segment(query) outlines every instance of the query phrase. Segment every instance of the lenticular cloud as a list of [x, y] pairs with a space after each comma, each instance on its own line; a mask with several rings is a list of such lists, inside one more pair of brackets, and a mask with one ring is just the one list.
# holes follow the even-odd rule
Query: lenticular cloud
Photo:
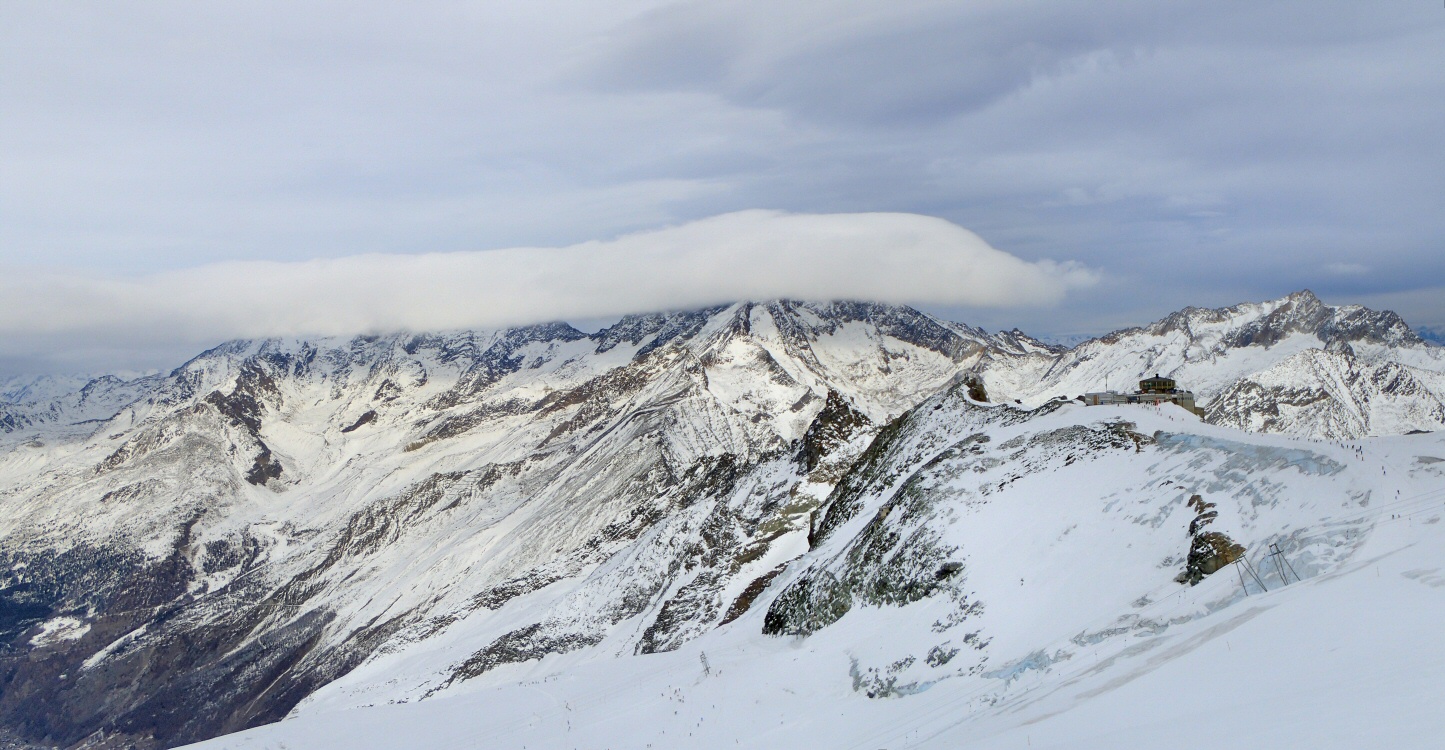
[[199, 341], [241, 337], [489, 327], [694, 307], [742, 299], [863, 299], [889, 302], [994, 307], [1053, 305], [1071, 289], [1095, 282], [1095, 273], [1072, 263], [1028, 262], [993, 248], [974, 233], [941, 219], [913, 214], [883, 213], [812, 215], [755, 210], [722, 215], [678, 226], [559, 248], [526, 248], [438, 254], [375, 254], [296, 262], [227, 262], [132, 279], [15, 274], [0, 284], [11, 303], [0, 314], [0, 330], [12, 334], [155, 339], [159, 334]]

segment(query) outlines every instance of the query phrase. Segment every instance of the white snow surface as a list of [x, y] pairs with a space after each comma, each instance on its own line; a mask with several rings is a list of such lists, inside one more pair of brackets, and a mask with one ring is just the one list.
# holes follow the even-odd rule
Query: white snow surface
[[[958, 603], [940, 594], [903, 606], [856, 606], [839, 620], [807, 636], [763, 636], [764, 600], [740, 618], [664, 654], [624, 655], [608, 644], [499, 668], [420, 700], [427, 674], [443, 666], [466, 627], [375, 660], [311, 697], [286, 721], [201, 743], [197, 748], [644, 748], [648, 747], [1011, 748], [1207, 747], [1269, 744], [1316, 748], [1437, 748], [1445, 720], [1439, 706], [1445, 649], [1438, 630], [1445, 602], [1445, 435], [1418, 435], [1344, 443], [1252, 434], [1203, 424], [1176, 407], [1066, 407], [1019, 420], [999, 418], [955, 395], [925, 401], [899, 452], [917, 470], [967, 436], [986, 434], [993, 449], [1022, 450], [1034, 470], [1020, 473], [1018, 465], [936, 462], [916, 482], [940, 500], [930, 524], [959, 551], [970, 599], [982, 604], [956, 627], [938, 627]], [[1193, 587], [1176, 583], [1192, 514], [1182, 501], [1195, 492], [1219, 504], [1215, 526], [1245, 545], [1264, 586], [1228, 567]], [[854, 522], [805, 555], [770, 586], [769, 598], [811, 565], [830, 565], [891, 494], [872, 495]], [[1136, 447], [1095, 449], [1055, 437], [1124, 430], [1147, 439]], [[866, 694], [882, 674], [897, 678], [876, 698]], [[926, 663], [939, 648], [960, 650], [944, 665]], [[1284, 576], [1267, 554], [1272, 543], [1284, 550]]]

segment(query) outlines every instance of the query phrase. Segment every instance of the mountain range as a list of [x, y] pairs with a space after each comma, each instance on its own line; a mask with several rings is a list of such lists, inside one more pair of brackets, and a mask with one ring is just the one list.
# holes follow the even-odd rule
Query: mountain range
[[[1387, 492], [1424, 497], [1438, 477], [1439, 435], [1398, 437], [1369, 462], [1386, 480], [1342, 441], [1445, 427], [1445, 351], [1423, 340], [1393, 313], [1327, 305], [1303, 291], [1278, 300], [1215, 310], [1188, 308], [1143, 328], [1123, 330], [1064, 349], [1015, 331], [991, 333], [901, 307], [867, 303], [748, 302], [697, 311], [630, 316], [592, 335], [561, 323], [488, 331], [227, 342], [162, 375], [7, 385], [0, 428], [0, 740], [19, 747], [166, 748], [278, 721], [392, 702], [427, 704], [497, 688], [685, 654], [710, 677], [714, 670], [700, 644], [789, 643], [852, 656], [820, 681], [869, 700], [908, 697], [936, 684], [997, 686], [972, 701], [1004, 700], [1021, 675], [1144, 635], [1170, 638], [1244, 595], [1216, 591], [1176, 612], [1142, 614], [1172, 591], [1190, 550], [1186, 500], [1202, 491], [1221, 503], [1220, 523], [1248, 550], [1287, 543], [1300, 580], [1335, 574], [1360, 555], [1374, 517], [1361, 514]], [[1069, 399], [1160, 372], [1198, 393], [1205, 422], [1175, 407], [1085, 407]], [[1081, 575], [1104, 568], [1116, 579], [1099, 593]], [[624, 689], [591, 677], [594, 690]]]

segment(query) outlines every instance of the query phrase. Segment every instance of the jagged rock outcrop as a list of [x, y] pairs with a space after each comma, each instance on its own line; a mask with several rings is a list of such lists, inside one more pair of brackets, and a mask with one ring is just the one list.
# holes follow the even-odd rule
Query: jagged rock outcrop
[[1197, 514], [1190, 524], [1188, 530], [1191, 540], [1185, 563], [1185, 569], [1176, 580], [1195, 586], [1205, 577], [1234, 562], [1244, 555], [1245, 549], [1222, 532], [1206, 530], [1218, 516], [1215, 503], [1205, 501], [1199, 494], [1190, 497], [1187, 506]]
[[802, 437], [800, 459], [804, 471], [811, 474], [819, 469], [828, 457], [836, 455], [840, 448], [852, 440], [862, 431], [873, 427], [872, 422], [835, 391], [829, 390], [822, 408]]

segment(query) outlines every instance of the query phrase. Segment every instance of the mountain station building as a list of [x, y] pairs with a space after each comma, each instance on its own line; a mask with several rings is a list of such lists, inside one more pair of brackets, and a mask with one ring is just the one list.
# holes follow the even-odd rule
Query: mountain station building
[[1122, 393], [1110, 391], [1087, 393], [1078, 398], [1086, 405], [1129, 404], [1148, 404], [1171, 403], [1177, 404], [1198, 415], [1202, 415], [1202, 411], [1196, 405], [1193, 393], [1189, 391], [1178, 389], [1175, 380], [1157, 375], [1140, 380], [1138, 392]]

